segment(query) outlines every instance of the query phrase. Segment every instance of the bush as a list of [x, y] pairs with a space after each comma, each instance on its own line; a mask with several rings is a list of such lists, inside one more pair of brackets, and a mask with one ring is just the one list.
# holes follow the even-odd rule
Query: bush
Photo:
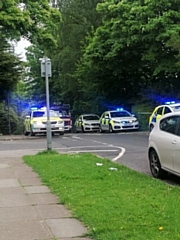
[[154, 105], [151, 104], [153, 103], [145, 102], [143, 103], [138, 103], [134, 106], [132, 108], [132, 113], [133, 113], [137, 116], [139, 123], [141, 132], [142, 131], [148, 131], [149, 129], [149, 118], [151, 114], [154, 109]]

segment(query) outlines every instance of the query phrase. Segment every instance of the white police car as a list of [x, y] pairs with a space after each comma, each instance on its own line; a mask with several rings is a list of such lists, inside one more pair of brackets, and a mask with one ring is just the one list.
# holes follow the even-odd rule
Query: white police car
[[119, 110], [108, 111], [104, 112], [101, 116], [100, 121], [100, 132], [104, 132], [106, 131], [111, 132], [115, 132], [125, 130], [138, 130], [139, 128], [139, 123], [137, 119], [134, 115], [127, 111], [122, 109], [117, 109]]
[[152, 131], [152, 129], [153, 129], [155, 125], [163, 115], [173, 112], [180, 112], [180, 103], [176, 103], [171, 101], [172, 102], [167, 102], [163, 105], [160, 105], [156, 107], [152, 113], [149, 118], [149, 130]]

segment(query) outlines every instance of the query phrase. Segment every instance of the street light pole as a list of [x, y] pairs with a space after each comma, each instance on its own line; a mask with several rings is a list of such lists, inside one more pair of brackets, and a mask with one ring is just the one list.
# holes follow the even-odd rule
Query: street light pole
[[49, 58], [45, 57], [40, 59], [41, 63], [41, 76], [44, 77], [45, 77], [46, 87], [46, 103], [47, 119], [47, 126], [46, 124], [47, 130], [47, 150], [52, 150], [52, 140], [51, 127], [50, 116], [50, 112], [49, 95], [49, 84], [48, 77], [50, 77], [52, 76], [51, 71], [51, 63]]

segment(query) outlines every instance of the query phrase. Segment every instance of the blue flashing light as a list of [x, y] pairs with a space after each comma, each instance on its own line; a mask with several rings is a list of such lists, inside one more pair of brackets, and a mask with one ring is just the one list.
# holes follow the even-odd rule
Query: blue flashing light
[[43, 110], [47, 110], [47, 108], [46, 107], [42, 107], [39, 109]]
[[38, 107], [31, 107], [32, 112], [34, 110], [38, 110]]
[[121, 108], [118, 108], [115, 110], [119, 111], [123, 111], [125, 109]]
[[164, 103], [168, 105], [169, 104], [175, 104], [177, 102], [173, 101], [168, 101]]

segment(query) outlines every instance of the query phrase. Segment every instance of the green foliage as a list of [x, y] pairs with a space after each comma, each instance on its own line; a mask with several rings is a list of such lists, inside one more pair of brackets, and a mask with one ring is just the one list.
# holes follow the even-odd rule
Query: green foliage
[[0, 100], [4, 99], [7, 94], [7, 92], [14, 90], [18, 81], [19, 81], [22, 71], [22, 67], [21, 62], [19, 59], [19, 58], [14, 55], [13, 50], [11, 46], [7, 41], [5, 38], [0, 35], [1, 36], [0, 39]]
[[[118, 164], [106, 159], [99, 158], [90, 154], [58, 154], [54, 155], [42, 154], [41, 155], [25, 156], [23, 158], [26, 163], [32, 167], [38, 173], [42, 180], [59, 198], [61, 203], [67, 205], [73, 216], [81, 220], [88, 229], [87, 237], [94, 239], [113, 240], [118, 239], [127, 240], [142, 240], [146, 239], [151, 240], [160, 240], [179, 239], [179, 231], [178, 227], [180, 223], [179, 216], [180, 213], [179, 200], [180, 191], [179, 186], [170, 186], [163, 182], [129, 169], [122, 165]], [[102, 163], [102, 166], [97, 166], [96, 163]], [[115, 171], [110, 170], [111, 167], [116, 168]]]
[[36, 154], [39, 155], [54, 155], [59, 154], [57, 151], [53, 150], [45, 150]]
[[88, 83], [95, 84], [94, 92], [95, 90], [98, 96], [106, 97], [107, 101], [111, 101], [119, 99], [119, 101], [132, 103], [143, 98], [145, 94], [145, 89], [153, 89], [161, 94], [166, 94], [166, 90], [173, 95], [178, 95], [180, 87], [179, 82], [179, 69], [178, 65], [179, 51], [176, 44], [172, 42], [172, 38], [179, 36], [180, 24], [180, 6], [178, 1], [172, 1], [163, 0], [159, 1], [107, 1], [98, 5], [97, 9], [103, 16], [103, 25], [97, 28], [93, 37], [89, 37], [87, 46], [85, 47], [83, 56], [80, 61], [76, 72], [76, 76], [80, 80], [82, 88]]
[[[94, 103], [85, 101], [82, 95], [81, 88], [77, 79], [73, 77], [73, 75], [76, 69], [76, 64], [82, 55], [81, 50], [86, 35], [91, 32], [91, 28], [96, 28], [99, 24], [101, 19], [100, 15], [96, 11], [96, 4], [103, 1], [72, 0], [74, 1], [61, 0], [63, 1], [58, 1], [58, 7], [62, 16], [62, 22], [56, 24], [56, 27], [53, 32], [53, 36], [57, 41], [57, 48], [52, 49], [46, 42], [39, 44], [39, 42], [28, 48], [28, 52], [27, 55], [29, 71], [27, 73], [27, 79], [26, 79], [31, 97], [35, 101], [45, 101], [45, 82], [40, 76], [40, 67], [39, 58], [44, 56], [43, 54], [47, 55], [51, 60], [52, 66], [52, 76], [49, 80], [50, 98], [50, 102], [62, 102], [71, 104], [74, 113], [80, 113], [84, 108], [89, 109], [92, 105], [97, 106], [97, 99]], [[93, 99], [92, 94], [88, 98]], [[82, 109], [78, 106], [82, 105], [83, 105]]]
[[61, 16], [58, 10], [50, 6], [48, 0], [41, 0], [37, 1], [29, 0], [22, 0], [24, 1], [18, 0], [1, 0], [0, 9], [0, 18], [1, 32], [8, 38], [15, 39], [19, 39], [23, 36], [33, 42], [39, 42], [39, 44], [45, 43], [44, 45], [48, 44], [50, 46], [56, 44], [55, 40], [52, 36], [52, 32], [56, 29], [56, 24], [61, 21]]
[[133, 106], [131, 111], [132, 111], [133, 115], [134, 113], [138, 119], [140, 127], [140, 130], [143, 131], [148, 131], [149, 129], [149, 118], [153, 111], [155, 106], [153, 105], [151, 101], [147, 102], [139, 102], [138, 104], [138, 102]]
[[[15, 134], [19, 125], [19, 120], [17, 115], [13, 109], [9, 105], [9, 109], [8, 106], [8, 105], [4, 103], [0, 103], [0, 134], [7, 135], [11, 134]], [[22, 134], [22, 131], [21, 132]]]

